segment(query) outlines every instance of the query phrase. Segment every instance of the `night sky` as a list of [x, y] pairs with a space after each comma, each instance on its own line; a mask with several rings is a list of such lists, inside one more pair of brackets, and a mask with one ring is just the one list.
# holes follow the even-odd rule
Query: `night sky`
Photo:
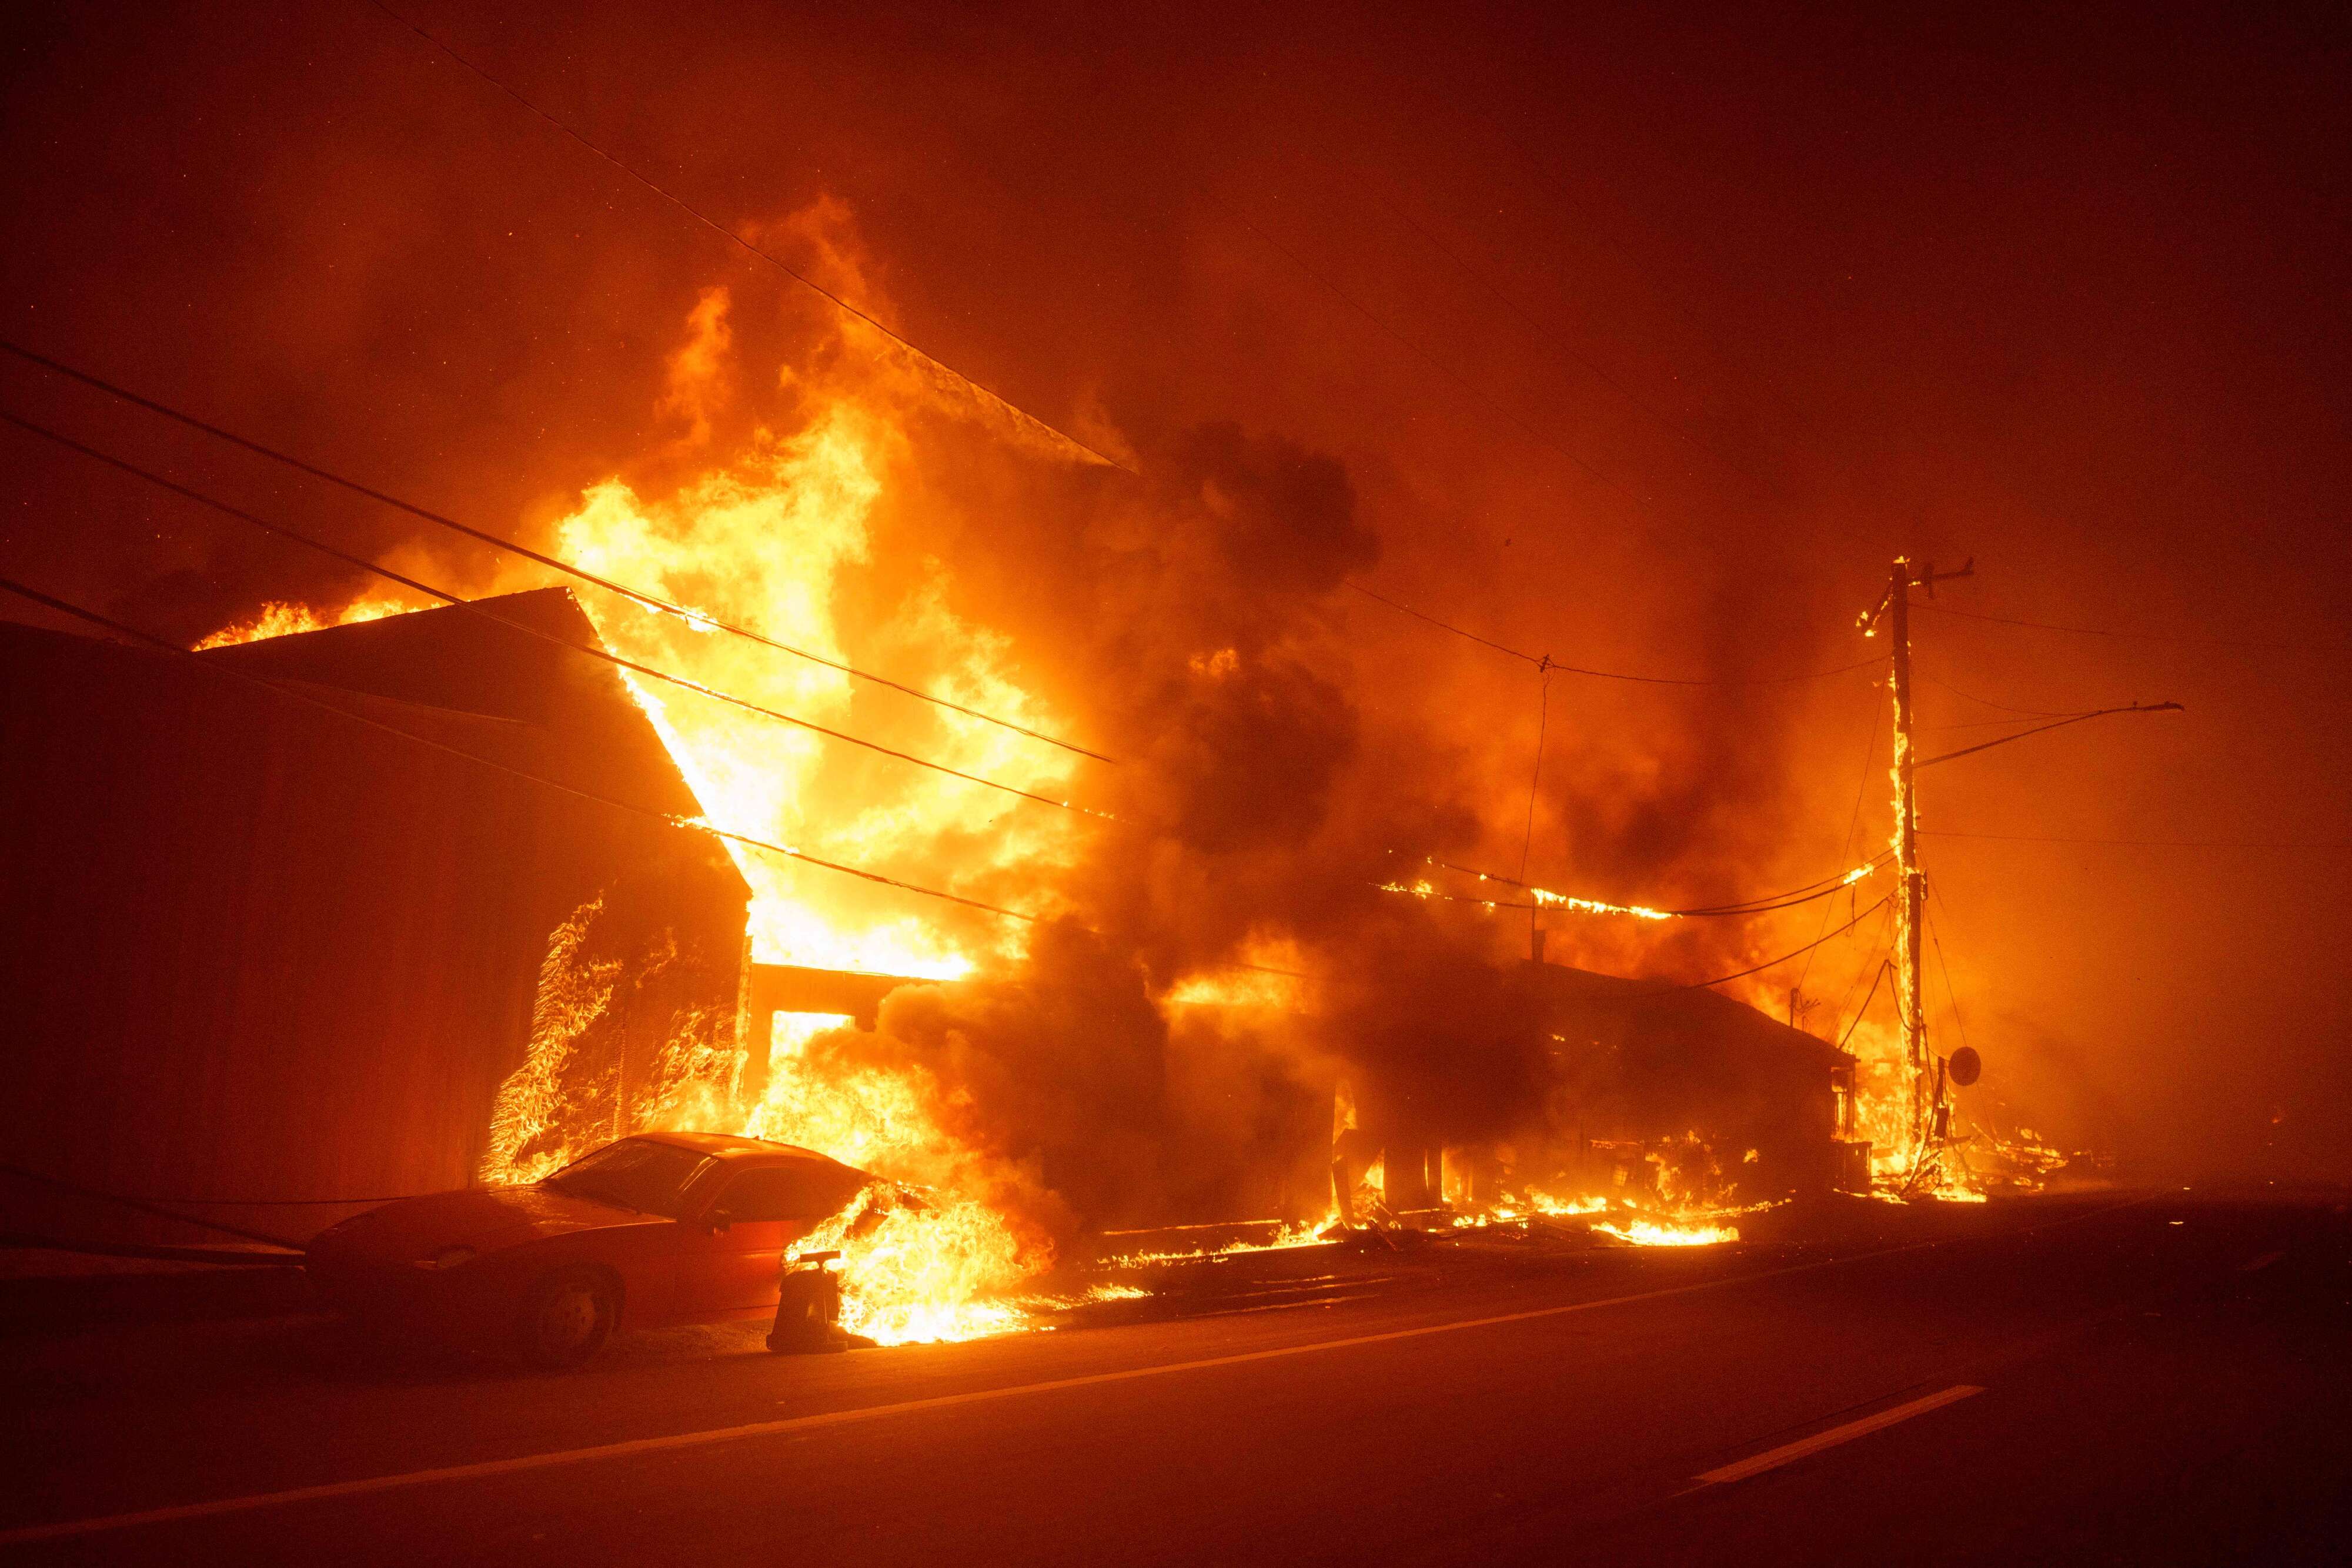
[[[417, 4], [402, 13], [720, 224], [769, 235], [816, 204], [860, 245], [866, 303], [921, 349], [1061, 429], [1161, 454], [1219, 424], [1338, 459], [1376, 551], [1354, 580], [1504, 645], [1593, 669], [1727, 683], [1686, 687], [1552, 674], [1528, 874], [1554, 888], [1654, 904], [1744, 897], [1828, 875], [1885, 841], [1885, 700], [1866, 670], [1775, 685], [1880, 653], [1853, 629], [1899, 553], [1977, 570], [1915, 616], [1924, 750], [1956, 749], [2036, 714], [2173, 698], [2187, 713], [2084, 724], [1934, 769], [1922, 783], [1937, 935], [2002, 1117], [2151, 1173], [2352, 1176], [2344, 883], [2352, 864], [2347, 570], [2352, 35], [2333, 8], [1796, 8], [1717, 21], [1552, 8], [850, 8]], [[768, 417], [822, 301], [576, 143], [369, 4], [51, 12], [10, 40], [0, 305], [9, 339], [483, 526], [534, 535], [610, 474], [650, 481], [682, 463], [663, 379], [703, 289], [730, 290], [738, 368], [718, 442]], [[346, 599], [362, 585], [12, 429], [0, 429], [0, 573], [190, 641], [270, 598]], [[1324, 668], [1359, 716], [1362, 769], [1431, 770], [1474, 824], [1463, 852], [1516, 865], [1538, 720], [1531, 666], [1345, 592], [1320, 596]], [[377, 551], [487, 582], [487, 561], [14, 362], [0, 367], [0, 405]], [[978, 526], [992, 481], [969, 480], [936, 538], [900, 517], [892, 547], [940, 555], [1037, 685], [1082, 724], [1118, 670], [1070, 667], [1084, 595], [1019, 596], [1043, 522]], [[1868, 955], [1827, 946], [1806, 984], [1834, 1004]], [[1811, 910], [1739, 938], [1759, 957], [1813, 939]], [[1656, 969], [1692, 977], [1721, 954], [1664, 950]], [[1955, 1025], [1931, 966], [1939, 1043]]]

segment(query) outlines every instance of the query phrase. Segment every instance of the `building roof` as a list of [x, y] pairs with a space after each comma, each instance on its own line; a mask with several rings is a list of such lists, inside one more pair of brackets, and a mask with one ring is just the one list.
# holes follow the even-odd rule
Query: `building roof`
[[1670, 981], [1611, 976], [1559, 965], [1529, 963], [1521, 967], [1525, 980], [1546, 1008], [1568, 1014], [1608, 1014], [1637, 1021], [1646, 1034], [1671, 1038], [1687, 1046], [1701, 1044], [1823, 1069], [1852, 1061], [1850, 1054], [1809, 1032], [1781, 1023], [1759, 1009], [1706, 988], [1680, 987]]
[[[698, 817], [702, 811], [681, 771], [617, 666], [576, 651], [578, 646], [604, 648], [598, 632], [570, 589], [550, 588], [208, 650], [198, 656], [281, 684], [298, 684], [308, 695], [514, 768], [635, 806], [676, 816]], [[462, 742], [446, 735], [436, 715], [506, 721], [503, 726], [466, 725]]]

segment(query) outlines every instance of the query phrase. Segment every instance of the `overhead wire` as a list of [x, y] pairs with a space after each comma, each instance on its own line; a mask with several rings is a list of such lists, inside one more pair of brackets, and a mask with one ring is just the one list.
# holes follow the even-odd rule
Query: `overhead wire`
[[[1875, 747], [1882, 706], [1874, 694], [1870, 698], [1871, 721], [1866, 737], [1864, 753], [1847, 831], [1843, 840], [1839, 855], [1841, 862], [1848, 857], [1856, 833], [1876, 754]], [[1800, 994], [1811, 968], [1811, 958], [1810, 955], [1793, 989]], [[1833, 911], [1825, 909], [1822, 919], [1823, 930]]]
[[445, 515], [320, 466], [1, 337], [0, 349], [61, 376], [336, 486], [619, 596], [650, 611], [677, 618], [709, 630], [730, 634], [967, 716], [1101, 762], [1115, 764], [1117, 760], [1099, 751], [910, 685], [785, 642], [743, 625], [586, 570], [569, 560]]
[[1539, 667], [1539, 703], [1538, 729], [1528, 800], [1519, 874], [1524, 879], [1532, 841], [1532, 827], [1540, 779], [1548, 726], [1549, 668]]
[[1385, 596], [1350, 579], [1344, 584], [1350, 590], [1369, 599], [1457, 636], [1534, 665], [1540, 669], [1548, 665], [1548, 657], [1530, 654], [1468, 631]]
[[2069, 845], [2324, 852], [2352, 851], [2352, 841], [2242, 841], [2211, 840], [2202, 841], [2106, 837], [2079, 837], [1989, 833], [1919, 828], [1918, 836], [1978, 841]]
[[1808, 952], [1845, 933], [1891, 902], [1891, 894], [1856, 915], [1846, 923], [1805, 946], [1748, 967], [1706, 980], [1663, 988], [1657, 990], [1633, 995], [1656, 995], [1710, 988], [1759, 973]]
[[1048, 434], [1097, 463], [1137, 477], [1133, 469], [1013, 402], [1010, 399], [928, 351], [870, 313], [667, 189], [431, 32], [379, 0], [370, 0], [377, 10], [557, 131], [689, 217], [800, 284], [937, 370], [954, 379], [1025, 423]]
[[1863, 1019], [1890, 967], [1886, 954], [1880, 950], [1868, 971], [1872, 976], [1870, 988], [1864, 997], [1860, 1007], [1837, 1040], [1837, 1049], [1843, 1051]]
[[[1954, 731], [2020, 727], [2022, 721], [2016, 717], [2002, 717], [1931, 725], [1914, 725], [1914, 734], [1945, 733]], [[2079, 715], [2052, 716], [2080, 716]]]
[[[1894, 855], [1891, 847], [1855, 868], [1792, 889], [1744, 900], [1675, 909], [1657, 909], [1573, 898], [1533, 887], [1521, 881], [1433, 856], [1414, 857], [1425, 864], [1527, 891], [1546, 894], [1552, 903], [1501, 902], [1499, 907], [1555, 907], [1567, 904], [1594, 912], [1634, 914], [1651, 917], [1691, 917], [1769, 912], [1832, 894], [1862, 880], [1861, 873], [1884, 865]], [[1429, 895], [1445, 897], [1455, 902], [1484, 903], [1496, 902], [1433, 893]]]
[[1384, 595], [1350, 579], [1345, 585], [1359, 594], [1434, 627], [1545, 670], [1554, 670], [1584, 676], [1639, 684], [1690, 687], [1708, 687], [1786, 685], [1836, 675], [1881, 662], [1877, 657], [1871, 657], [1822, 670], [1772, 676], [1696, 678], [1670, 677], [1624, 673], [1564, 664], [1548, 654], [1532, 654], [1469, 631]]
[[[2055, 718], [2074, 716], [2085, 710], [2039, 710], [2019, 707], [1986, 699], [1965, 691], [1938, 677], [1917, 672], [1915, 667], [1914, 678], [1937, 686], [1970, 703], [2021, 716], [2038, 718]], [[1923, 601], [1914, 601], [1912, 608], [1921, 607]]]
[[0, 420], [202, 506], [492, 622], [570, 651], [767, 718], [971, 783], [1103, 821], [1123, 821], [1111, 814], [978, 775], [740, 697], [690, 678], [633, 660], [605, 649], [577, 643], [496, 612], [482, 601], [472, 601], [210, 496], [1, 408]]
[[2110, 639], [2168, 643], [2188, 645], [2230, 647], [2254, 651], [2338, 653], [2352, 652], [2352, 643], [2320, 643], [2229, 638], [2072, 625], [1960, 609], [1931, 601], [1914, 601], [1913, 609], [1924, 609], [1937, 614], [2005, 625]]
[[1892, 953], [1892, 930], [1896, 912], [1891, 903], [1883, 915], [1862, 966], [1857, 970], [1842, 995], [1832, 1019], [1843, 1016], [1866, 978], [1870, 979], [1871, 994], [1864, 996], [1862, 1006], [1838, 1037], [1841, 1050], [1858, 1024], [1883, 976]]
[[1963, 1047], [1968, 1046], [1964, 1022], [1934, 915], [1933, 903], [1935, 895], [1930, 883], [1930, 901], [1923, 904], [1922, 908], [1927, 931], [1945, 985], [1948, 1006]]
[[2012, 734], [1923, 759], [1912, 765], [1914, 770], [1979, 752], [2015, 740], [2098, 717], [2122, 714], [2184, 711], [2180, 703], [2169, 701], [2153, 704], [2133, 704], [2081, 713], [2023, 729]]

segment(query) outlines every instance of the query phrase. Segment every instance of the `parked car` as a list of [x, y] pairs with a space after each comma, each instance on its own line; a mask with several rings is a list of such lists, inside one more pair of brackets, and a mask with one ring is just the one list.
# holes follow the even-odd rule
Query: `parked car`
[[306, 1270], [325, 1301], [360, 1322], [467, 1347], [509, 1348], [543, 1365], [570, 1366], [593, 1354], [615, 1330], [768, 1317], [777, 1310], [782, 1254], [876, 1178], [809, 1150], [746, 1137], [691, 1132], [630, 1136], [598, 1149], [538, 1184], [478, 1188], [394, 1201], [331, 1227], [310, 1243]]

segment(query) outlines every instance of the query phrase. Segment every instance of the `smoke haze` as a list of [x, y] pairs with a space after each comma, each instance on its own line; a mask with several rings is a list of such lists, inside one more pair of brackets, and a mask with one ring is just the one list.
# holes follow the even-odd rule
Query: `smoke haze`
[[[15, 48], [5, 110], [9, 337], [478, 525], [559, 544], [584, 507], [634, 508], [649, 552], [716, 493], [805, 494], [831, 441], [868, 465], [826, 472], [861, 508], [857, 538], [796, 532], [788, 499], [746, 529], [775, 542], [746, 572], [817, 570], [834, 591], [829, 631], [862, 665], [919, 683], [968, 679], [1027, 695], [1042, 725], [1118, 759], [1115, 768], [993, 736], [999, 768], [1130, 823], [1110, 827], [1008, 800], [932, 832], [893, 828], [887, 808], [965, 787], [812, 743], [785, 827], [992, 902], [1049, 902], [1018, 956], [957, 985], [903, 992], [878, 1031], [811, 1048], [921, 1062], [1001, 1182], [1051, 1221], [1246, 1203], [1234, 1176], [1334, 1074], [1368, 1066], [1466, 1136], [1502, 1129], [1531, 1086], [1533, 1042], [1484, 1010], [1496, 967], [1525, 953], [1525, 915], [1426, 904], [1375, 891], [1433, 854], [1599, 899], [1701, 905], [1789, 888], [1859, 863], [1888, 827], [1883, 691], [1874, 668], [1780, 683], [1876, 653], [1853, 629], [1898, 553], [1979, 567], [1938, 603], [1995, 616], [2158, 634], [2080, 637], [1926, 612], [1915, 619], [1931, 753], [1996, 735], [2013, 712], [2177, 698], [2173, 720], [2114, 720], [2023, 743], [1926, 775], [1937, 937], [1930, 1020], [1986, 1054], [1982, 1106], [2064, 1145], [2118, 1151], [2138, 1169], [2345, 1175], [2346, 198], [2332, 176], [2347, 132], [2341, 21], [2184, 10], [2137, 18], [2129, 37], [2087, 15], [2044, 26], [1874, 12], [1664, 23], [1620, 15], [1378, 22], [1356, 11], [1236, 12], [1115, 26], [1079, 7], [794, 16], [752, 8], [425, 6], [415, 19], [649, 174], [1020, 407], [1135, 471], [1133, 477], [908, 355], [575, 146], [363, 5], [239, 14], [185, 7], [129, 30], [60, 12]], [[275, 599], [337, 606], [377, 585], [9, 432], [13, 488], [0, 570], [190, 642]], [[6, 405], [466, 592], [523, 580], [488, 552], [223, 451], [18, 365], [5, 369]], [[1548, 917], [1555, 959], [1695, 980], [1813, 940], [1819, 905], [1763, 920], [1660, 927]], [[1326, 988], [1314, 1023], [1288, 1032], [1160, 1005], [1168, 988], [1238, 962], [1310, 971]], [[967, 723], [871, 687], [807, 685], [786, 695], [925, 755], [981, 745]], [[1570, 665], [1726, 685], [1626, 684], [1553, 672], [1446, 633], [1353, 592], [1353, 580], [1486, 638]], [[1804, 968], [1821, 1030], [1869, 959], [1867, 925]], [[697, 604], [756, 585], [710, 579], [673, 552], [668, 586]], [[977, 913], [921, 912], [982, 951], [1017, 952]], [[880, 922], [908, 907], [883, 889], [825, 891]], [[1740, 992], [1778, 1012], [1796, 967]]]

